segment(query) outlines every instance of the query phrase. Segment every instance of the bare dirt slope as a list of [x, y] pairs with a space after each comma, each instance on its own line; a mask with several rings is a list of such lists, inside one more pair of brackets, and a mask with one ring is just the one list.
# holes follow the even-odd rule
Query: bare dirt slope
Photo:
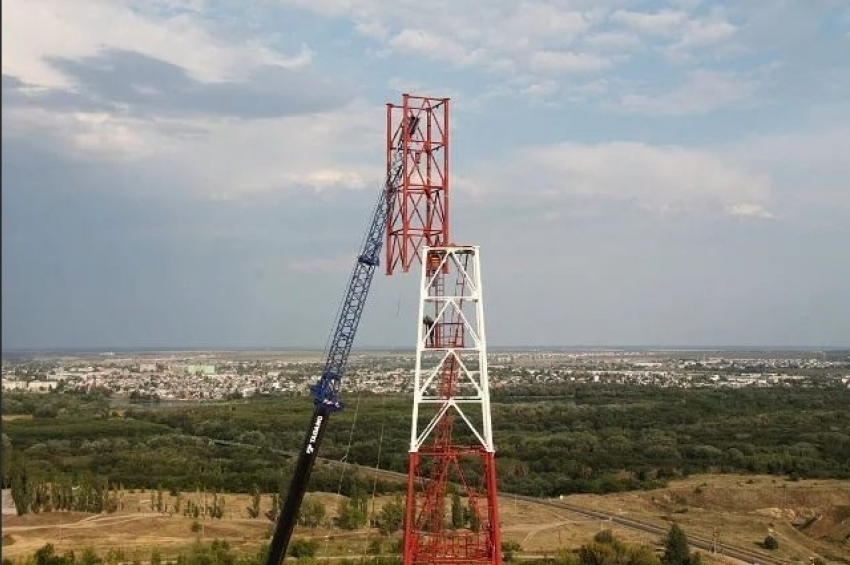
[[[806, 563], [817, 554], [833, 562], [850, 562], [850, 481], [807, 481], [791, 482], [772, 477], [704, 476], [673, 483], [666, 489], [601, 496], [579, 495], [564, 497], [565, 502], [619, 516], [626, 516], [667, 528], [675, 521], [689, 534], [710, 539], [715, 535], [720, 543], [755, 549], [771, 530], [780, 541], [780, 549], [772, 553], [778, 561]], [[123, 508], [116, 513], [97, 515], [61, 512], [20, 517], [3, 515], [4, 557], [16, 558], [29, 555], [46, 543], [53, 543], [59, 552], [91, 547], [101, 553], [122, 549], [127, 557], [145, 560], [156, 547], [166, 559], [199, 540], [227, 539], [235, 549], [253, 552], [270, 537], [272, 523], [262, 515], [271, 506], [270, 496], [263, 495], [260, 518], [249, 519], [247, 509], [252, 503], [249, 495], [226, 495], [223, 519], [196, 519], [179, 514], [150, 512], [154, 499], [149, 492], [123, 495]], [[624, 541], [659, 547], [659, 536], [643, 533], [565, 510], [504, 496], [500, 500], [503, 540], [520, 542], [522, 555], [549, 555], [580, 546], [602, 529], [613, 529], [616, 536]], [[295, 534], [320, 540], [320, 556], [362, 556], [373, 541], [380, 538], [386, 551], [392, 542], [380, 536], [376, 530], [344, 531], [330, 527], [299, 528]], [[316, 494], [326, 506], [328, 519], [334, 517], [341, 497], [323, 493]], [[390, 497], [378, 497], [368, 502], [377, 512]], [[180, 497], [203, 503], [203, 494], [183, 493]], [[171, 508], [176, 499], [164, 494], [165, 508]]]
[[780, 548], [772, 554], [781, 559], [805, 562], [816, 556], [839, 562], [850, 562], [850, 481], [821, 480], [793, 481], [767, 476], [705, 475], [671, 483], [670, 488], [605, 496], [583, 495], [565, 497], [575, 504], [662, 525], [677, 522], [689, 533], [744, 548], [756, 549], [768, 534], [772, 534], [779, 540]]

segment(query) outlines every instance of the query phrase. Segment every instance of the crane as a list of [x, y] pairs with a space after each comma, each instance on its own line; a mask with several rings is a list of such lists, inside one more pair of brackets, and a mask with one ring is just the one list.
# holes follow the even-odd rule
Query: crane
[[[322, 438], [331, 414], [344, 408], [339, 396], [343, 376], [375, 270], [380, 262], [379, 257], [384, 241], [394, 193], [398, 190], [403, 171], [405, 154], [400, 144], [392, 143], [399, 148], [394, 153], [359, 254], [352, 271], [319, 380], [309, 388], [315, 407], [292, 476], [287, 496], [278, 518], [265, 565], [279, 565], [283, 562], [305, 493]], [[416, 131], [420, 119], [411, 115], [401, 122], [392, 138], [398, 141], [406, 126], [408, 139]]]

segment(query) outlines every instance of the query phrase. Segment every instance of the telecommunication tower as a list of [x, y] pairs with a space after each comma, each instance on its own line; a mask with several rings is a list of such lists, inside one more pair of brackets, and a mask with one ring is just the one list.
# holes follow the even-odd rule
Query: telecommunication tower
[[[387, 105], [387, 172], [401, 166], [400, 182], [390, 202], [387, 235], [387, 274], [399, 268], [405, 273], [416, 259], [422, 262], [414, 392], [410, 442], [403, 555], [404, 565], [471, 564], [501, 565], [500, 533], [490, 403], [479, 247], [451, 244], [448, 219], [449, 161], [449, 100], [404, 95], [402, 105]], [[401, 123], [402, 136], [393, 135]]]

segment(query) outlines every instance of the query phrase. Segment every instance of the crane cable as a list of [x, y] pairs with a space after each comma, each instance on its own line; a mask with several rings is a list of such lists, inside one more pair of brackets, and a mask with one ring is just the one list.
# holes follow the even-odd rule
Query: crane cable
[[337, 495], [341, 497], [341, 490], [345, 475], [346, 470], [349, 464], [348, 462], [348, 458], [353, 440], [354, 431], [357, 423], [362, 389], [358, 386], [356, 400], [355, 411], [349, 435], [348, 444], [344, 455], [341, 461], [343, 464], [337, 491]]
[[[376, 491], [378, 476], [378, 470], [380, 470], [380, 466], [385, 425], [385, 419], [382, 419], [381, 430], [379, 440], [379, 445], [375, 470], [373, 473], [373, 484], [371, 505], [372, 507], [372, 516], [376, 516], [375, 507]], [[384, 410], [385, 395], [381, 395], [381, 414], [385, 413]], [[370, 537], [367, 533], [366, 541], [367, 543], [367, 552], [369, 547]]]

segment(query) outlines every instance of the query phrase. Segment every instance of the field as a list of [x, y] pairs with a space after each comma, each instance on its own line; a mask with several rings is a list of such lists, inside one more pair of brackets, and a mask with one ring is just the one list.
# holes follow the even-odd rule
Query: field
[[688, 533], [709, 540], [716, 538], [721, 546], [725, 544], [756, 551], [764, 551], [759, 545], [769, 533], [780, 541], [779, 549], [769, 554], [789, 562], [807, 562], [814, 554], [839, 562], [850, 563], [850, 481], [823, 480], [791, 481], [776, 477], [765, 476], [709, 475], [673, 482], [668, 488], [642, 492], [621, 493], [614, 496], [575, 495], [568, 498], [574, 504], [667, 527], [671, 521], [677, 522]]
[[[759, 551], [771, 556], [766, 562], [806, 563], [817, 554], [830, 561], [850, 563], [850, 482], [824, 480], [792, 481], [766, 476], [705, 475], [672, 482], [668, 488], [649, 491], [600, 495], [570, 495], [559, 502], [630, 518], [667, 528], [675, 520], [689, 535], [739, 547]], [[227, 539], [238, 551], [253, 552], [269, 537], [272, 523], [261, 515], [271, 505], [268, 495], [262, 498], [260, 519], [248, 518], [249, 495], [226, 495], [223, 519], [197, 519], [197, 531], [193, 531], [194, 518], [151, 512], [152, 492], [125, 492], [122, 498], [123, 508], [116, 513], [96, 515], [73, 512], [59, 512], [3, 517], [3, 556], [13, 559], [28, 555], [49, 541], [60, 551], [90, 547], [103, 554], [110, 550], [122, 550], [129, 560], [136, 557], [144, 561], [155, 547], [166, 557], [179, 552], [198, 540]], [[623, 541], [656, 545], [660, 536], [640, 532], [564, 509], [542, 505], [505, 495], [500, 500], [503, 539], [519, 542], [522, 547], [519, 557], [552, 555], [562, 549], [577, 548], [602, 529], [611, 529]], [[299, 528], [296, 535], [320, 540], [319, 557], [349, 557], [363, 555], [374, 540], [382, 539], [383, 551], [389, 551], [390, 542], [373, 530], [345, 531], [323, 527], [315, 529]], [[768, 553], [757, 544], [771, 531], [781, 543], [778, 550]], [[335, 494], [318, 494], [332, 518], [340, 498]], [[377, 497], [369, 501], [371, 507], [378, 510], [389, 497]], [[202, 494], [182, 493], [183, 500], [196, 499], [200, 504]], [[164, 494], [166, 507], [174, 503], [174, 497]]]

